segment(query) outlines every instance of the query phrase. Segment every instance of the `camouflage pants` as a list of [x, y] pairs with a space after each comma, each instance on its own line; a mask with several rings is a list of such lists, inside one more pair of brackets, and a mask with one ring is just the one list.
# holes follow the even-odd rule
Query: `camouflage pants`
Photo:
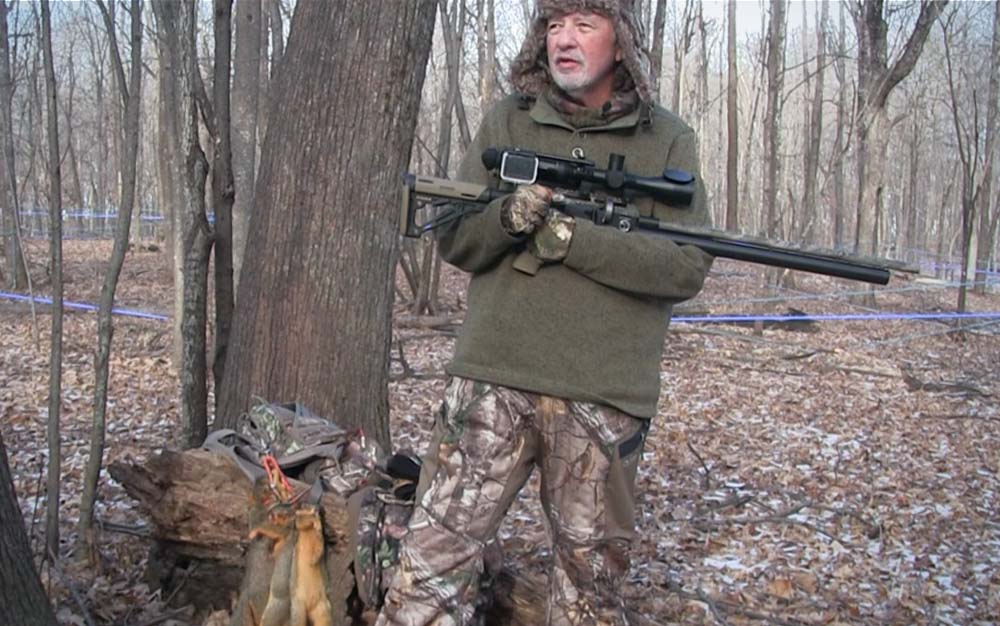
[[472, 621], [485, 546], [494, 536], [506, 512], [537, 464], [541, 471], [541, 499], [554, 551], [549, 579], [547, 626], [627, 625], [619, 590], [629, 567], [629, 548], [634, 535], [634, 480], [641, 444], [649, 423], [608, 407], [559, 399], [457, 378], [450, 382], [422, 472], [416, 508], [402, 543], [399, 569], [388, 592], [377, 626], [464, 626]]

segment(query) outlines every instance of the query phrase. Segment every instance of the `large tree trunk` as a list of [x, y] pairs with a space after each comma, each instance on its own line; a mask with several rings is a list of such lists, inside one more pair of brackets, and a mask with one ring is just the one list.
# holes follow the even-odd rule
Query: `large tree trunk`
[[142, 68], [142, 33], [141, 4], [139, 0], [132, 0], [130, 37], [131, 59], [130, 73], [127, 85], [112, 15], [103, 2], [97, 2], [105, 20], [119, 93], [124, 107], [124, 119], [121, 125], [124, 131], [122, 170], [121, 175], [122, 192], [111, 258], [102, 289], [98, 314], [98, 334], [95, 358], [95, 387], [90, 449], [85, 473], [80, 509], [80, 540], [90, 548], [85, 554], [92, 554], [95, 543], [92, 531], [94, 511], [103, 459], [106, 425], [106, 414], [109, 378], [109, 361], [114, 330], [112, 315], [116, 292], [129, 241], [129, 234], [135, 202]]
[[21, 513], [17, 501], [13, 480], [3, 439], [0, 432], [0, 582], [0, 623], [25, 626], [54, 626], [58, 623], [33, 565], [33, 560]]
[[284, 96], [283, 114], [270, 121], [254, 203], [263, 209], [252, 223], [249, 244], [255, 254], [247, 258], [241, 282], [220, 415], [222, 426], [231, 425], [257, 395], [276, 400], [296, 399], [347, 426], [367, 425], [382, 444], [389, 444], [387, 390], [393, 274], [397, 250], [396, 219], [400, 172], [406, 170], [433, 26], [434, 0], [416, 2], [298, 3], [284, 64], [275, 86]]
[[258, 77], [261, 53], [261, 0], [237, 0], [234, 13], [235, 45], [232, 92], [232, 170], [235, 195], [232, 209], [233, 221], [233, 273], [234, 289], [237, 294], [243, 266], [255, 184], [255, 167], [257, 155], [258, 103], [259, 96]]
[[10, 53], [7, 16], [8, 10], [5, 2], [0, 2], [0, 125], [0, 131], [3, 135], [3, 158], [4, 174], [1, 178], [6, 183], [0, 193], [4, 194], [5, 203], [3, 230], [7, 236], [5, 249], [8, 269], [10, 273], [10, 287], [15, 290], [22, 289], [27, 285], [28, 279], [21, 242], [20, 225], [20, 206], [17, 185], [13, 131], [12, 110], [13, 84], [10, 63]]
[[46, 549], [48, 558], [59, 558], [59, 526], [61, 451], [60, 443], [62, 337], [63, 307], [61, 174], [55, 75], [51, 44], [51, 14], [48, 0], [41, 0], [42, 43], [46, 89], [47, 117], [48, 169], [49, 178], [50, 254], [52, 285], [52, 317], [50, 351], [50, 371], [47, 427], [48, 457], [46, 524]]

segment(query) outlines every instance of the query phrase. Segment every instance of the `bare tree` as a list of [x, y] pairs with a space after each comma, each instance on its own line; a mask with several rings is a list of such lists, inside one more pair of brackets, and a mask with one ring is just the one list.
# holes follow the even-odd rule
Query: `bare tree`
[[232, 89], [232, 164], [235, 194], [233, 208], [233, 265], [234, 287], [237, 291], [241, 275], [255, 184], [259, 106], [258, 72], [261, 56], [261, 0], [237, 0], [235, 4], [235, 46]]
[[64, 111], [65, 121], [65, 131], [66, 150], [62, 158], [69, 166], [70, 186], [69, 184], [68, 199], [71, 207], [79, 209], [83, 207], [83, 195], [78, 163], [75, 147], [74, 130], [74, 107], [76, 87], [75, 54], [73, 42], [71, 40], [69, 52], [66, 56], [67, 60], [68, 86], [67, 92], [61, 103]]
[[181, 414], [184, 444], [193, 447], [201, 444], [207, 434], [206, 343], [208, 259], [212, 240], [204, 206], [207, 162], [199, 143], [198, 114], [196, 103], [196, 75], [197, 71], [195, 1], [156, 0], [153, 5], [158, 25], [158, 44], [161, 57], [168, 57], [171, 70], [167, 79], [168, 93], [160, 95], [172, 96], [173, 110], [165, 112], [175, 118], [169, 122], [177, 132], [167, 135], [165, 159], [170, 178], [175, 182], [174, 199], [179, 219], [175, 223], [179, 229], [175, 235], [181, 242], [181, 263], [183, 279], [180, 325], [182, 339], [180, 365], [181, 391]]
[[887, 110], [888, 99], [894, 88], [911, 72], [919, 57], [933, 23], [947, 2], [922, 0], [918, 17], [900, 55], [891, 64], [888, 55], [888, 24], [885, 17], [885, 0], [855, 0], [851, 7], [858, 39], [858, 73], [856, 154], [857, 152], [859, 190], [854, 247], [855, 251], [865, 254], [875, 254], [878, 248], [878, 218], [883, 199], [882, 192], [890, 123]]
[[284, 24], [282, 12], [282, 5], [281, 0], [268, 0], [268, 4], [270, 8], [269, 15], [270, 39], [271, 43], [270, 74], [269, 78], [273, 81], [276, 75], [276, 69], [279, 65], [284, 53]]
[[494, 0], [476, 0], [476, 4], [478, 28], [477, 48], [479, 77], [479, 101], [480, 109], [485, 113], [492, 105], [496, 92], [496, 83], [495, 79], [496, 67], [496, 42], [495, 9]]
[[[958, 91], [957, 82], [962, 81], [967, 84], [970, 80], [970, 74], [975, 75], [975, 69], [970, 67], [956, 68], [952, 58], [955, 38], [967, 39], [969, 22], [956, 23], [959, 13], [957, 9], [952, 11], [941, 24], [943, 36], [951, 114], [961, 169], [961, 274], [957, 307], [959, 312], [965, 312], [968, 286], [967, 281], [973, 254], [973, 237], [975, 226], [976, 209], [981, 203], [980, 199], [992, 168], [992, 153], [984, 153], [983, 146], [992, 146], [991, 128], [981, 128], [978, 112], [980, 108], [979, 97], [975, 89], [970, 89], [968, 106], [963, 106]], [[990, 59], [991, 75], [996, 64], [996, 59]]]
[[995, 251], [995, 240], [994, 236], [1000, 216], [1000, 211], [991, 217], [990, 205], [993, 198], [993, 180], [996, 172], [995, 157], [997, 136], [1000, 130], [1000, 71], [1000, 1], [993, 4], [994, 9], [987, 103], [987, 114], [984, 145], [983, 149], [985, 157], [983, 180], [983, 188], [979, 198], [979, 205], [977, 209], [979, 213], [978, 242], [976, 282], [976, 292], [985, 296], [987, 277], [986, 272], [989, 266], [991, 251]]
[[839, 6], [839, 23], [836, 54], [833, 66], [839, 85], [838, 93], [835, 137], [833, 146], [832, 169], [834, 196], [831, 219], [833, 227], [832, 238], [833, 247], [838, 249], [846, 243], [844, 218], [847, 211], [845, 185], [845, 170], [844, 163], [849, 145], [847, 137], [848, 96], [846, 63], [847, 51], [844, 6], [841, 2]]
[[[728, 27], [727, 46], [727, 63], [728, 67], [727, 88], [727, 129], [726, 202], [726, 217], [725, 224], [726, 230], [739, 231], [739, 189], [738, 174], [739, 152], [738, 67], [736, 49], [736, 0], [729, 0], [728, 5], [727, 23]], [[658, 12], [659, 6], [665, 0], [661, 0], [658, 4]]]
[[2, 178], [5, 184], [2, 191], [7, 199], [2, 228], [6, 236], [6, 256], [11, 288], [17, 290], [28, 285], [28, 277], [21, 240], [20, 223], [20, 206], [15, 163], [14, 133], [12, 111], [13, 89], [10, 55], [10, 37], [8, 27], [8, 9], [5, 1], [0, 0], [0, 113], [4, 145], [3, 150], [4, 169]]
[[695, 17], [695, 22], [699, 37], [699, 60], [698, 75], [696, 121], [697, 133], [699, 137], [707, 137], [706, 125], [709, 121], [709, 59], [708, 35], [710, 24], [704, 19], [703, 3], [699, 2], [697, 6], [697, 11]]
[[249, 405], [253, 396], [299, 400], [348, 427], [364, 424], [381, 442], [388, 443], [388, 375], [391, 303], [397, 241], [395, 218], [399, 189], [397, 177], [408, 161], [434, 20], [435, 1], [383, 2], [341, 3], [333, 10], [321, 3], [300, 2], [296, 7], [284, 63], [275, 86], [283, 95], [284, 114], [271, 120], [263, 151], [255, 204], [266, 207], [252, 222], [248, 245], [257, 252], [247, 258], [239, 293], [229, 358], [242, 366], [227, 368], [219, 426], [229, 426]]
[[231, 46], [231, 18], [232, 0], [215, 0], [214, 23], [215, 58], [213, 79], [214, 139], [212, 174], [212, 198], [215, 220], [214, 226], [215, 314], [215, 347], [213, 357], [213, 376], [216, 387], [216, 403], [220, 395], [219, 388], [224, 378], [224, 370], [234, 307], [233, 234], [232, 212], [234, 201], [234, 184], [232, 164], [230, 98]]
[[49, 458], [48, 462], [46, 524], [46, 548], [48, 558], [57, 558], [59, 553], [59, 520], [61, 453], [60, 441], [62, 336], [63, 310], [61, 174], [55, 73], [52, 54], [51, 23], [51, 14], [48, 0], [41, 0], [41, 45], [43, 54], [46, 90], [49, 188], [49, 214], [50, 254], [52, 285], [52, 316], [50, 358], [50, 370], [47, 433]]
[[142, 24], [140, 0], [131, 0], [130, 14], [131, 18], [130, 40], [131, 52], [129, 75], [127, 80], [117, 40], [116, 27], [109, 8], [102, 0], [98, 0], [97, 4], [104, 18], [110, 44], [110, 51], [124, 119], [120, 125], [125, 135], [123, 142], [124, 151], [121, 174], [121, 198], [112, 253], [102, 289], [98, 314], [98, 334], [95, 358], [95, 390], [90, 449], [85, 472], [80, 509], [80, 539], [89, 548], [83, 553], [93, 556], [95, 547], [93, 532], [93, 518], [103, 460], [106, 426], [106, 412], [109, 378], [109, 361], [114, 330], [112, 314], [119, 278], [127, 250], [135, 200], [138, 155], [142, 66]]
[[671, 105], [671, 110], [680, 116], [682, 106], [681, 97], [684, 81], [684, 62], [694, 38], [695, 16], [694, 12], [695, 6], [694, 0], [685, 0], [683, 11], [679, 19], [675, 24], [673, 48], [674, 62], [674, 78]]
[[766, 167], [764, 201], [766, 209], [765, 233], [774, 236], [778, 234], [778, 181], [781, 164], [780, 154], [781, 144], [781, 108], [783, 100], [783, 90], [785, 66], [785, 0], [771, 0], [771, 7], [767, 40], [767, 59], [766, 63], [768, 80], [767, 111], [764, 121], [764, 134]]
[[[804, 109], [808, 115], [807, 128], [805, 135], [803, 195], [802, 205], [803, 217], [802, 240], [812, 241], [815, 224], [818, 214], [817, 183], [823, 123], [823, 100], [825, 84], [824, 79], [826, 63], [826, 32], [828, 16], [828, 0], [821, 0], [821, 15], [816, 25], [817, 37], [816, 72], [812, 102]], [[808, 71], [808, 63], [804, 63], [805, 71]], [[803, 39], [805, 39], [805, 29], [803, 29]]]
[[[438, 0], [442, 10], [442, 31], [445, 44], [449, 82], [454, 81], [455, 85], [460, 85], [464, 60], [464, 26], [466, 22], [466, 6], [464, 0], [456, 0], [449, 17], [447, 10], [447, 0]], [[460, 89], [456, 87], [454, 93], [449, 93], [449, 103], [453, 109], [459, 132], [460, 145], [463, 153], [471, 142], [471, 130], [465, 110], [464, 100]]]
[[657, 100], [660, 100], [660, 82], [662, 74], [664, 39], [667, 0], [657, 0], [652, 29], [651, 28], [652, 37], [650, 61], [651, 66], [650, 70], [652, 82], [652, 90]]

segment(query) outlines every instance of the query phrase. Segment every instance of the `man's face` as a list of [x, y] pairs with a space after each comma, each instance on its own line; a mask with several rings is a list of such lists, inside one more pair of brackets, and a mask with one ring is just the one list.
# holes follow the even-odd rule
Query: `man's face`
[[611, 20], [602, 14], [587, 12], [575, 12], [549, 18], [546, 41], [550, 72], [556, 84], [564, 91], [592, 107], [601, 107], [611, 96], [615, 63], [621, 60], [621, 53], [616, 43], [615, 32]]

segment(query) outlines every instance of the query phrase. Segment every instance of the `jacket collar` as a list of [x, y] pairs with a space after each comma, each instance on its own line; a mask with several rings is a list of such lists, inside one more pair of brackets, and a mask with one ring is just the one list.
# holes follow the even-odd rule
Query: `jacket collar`
[[563, 118], [552, 106], [545, 97], [534, 98], [534, 103], [530, 111], [530, 116], [532, 120], [539, 124], [559, 127], [574, 132], [579, 131], [583, 132], [602, 131], [630, 128], [637, 126], [640, 120], [640, 111], [646, 106], [642, 103], [633, 111], [604, 125], [591, 126], [581, 129], [577, 129]]

